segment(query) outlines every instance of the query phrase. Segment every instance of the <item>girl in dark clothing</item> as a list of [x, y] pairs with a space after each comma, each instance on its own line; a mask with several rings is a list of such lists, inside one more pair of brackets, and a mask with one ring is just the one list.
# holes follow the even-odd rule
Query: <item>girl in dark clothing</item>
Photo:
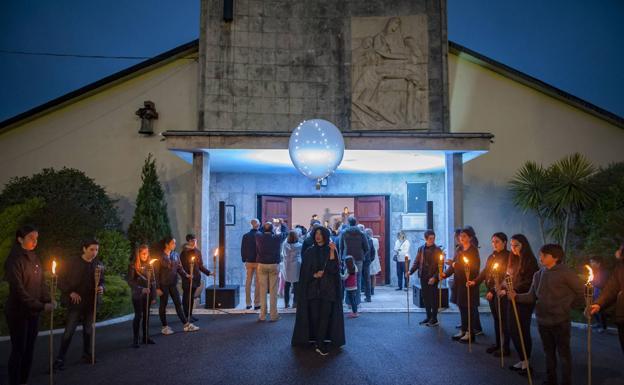
[[335, 244], [330, 243], [330, 233], [326, 228], [317, 227], [312, 234], [315, 244], [305, 252], [302, 264], [296, 295], [298, 304], [297, 309], [295, 326], [291, 343], [295, 345], [304, 345], [315, 340], [317, 352], [322, 355], [328, 355], [326, 340], [330, 340], [334, 346], [341, 346], [345, 344], [344, 325], [344, 320], [341, 297], [341, 286], [339, 268], [339, 260]]
[[[507, 265], [506, 276], [512, 277], [513, 288], [516, 293], [525, 293], [529, 291], [533, 280], [533, 276], [539, 269], [537, 260], [526, 237], [522, 234], [516, 234], [511, 237], [511, 251]], [[531, 320], [534, 307], [534, 303], [516, 303], [521, 330], [519, 330], [515, 318], [513, 307], [511, 303], [507, 303], [507, 315], [506, 319], [510, 336], [519, 355], [520, 361], [509, 368], [523, 375], [527, 375], [527, 368], [531, 355], [532, 346], [531, 329]], [[499, 294], [502, 297], [507, 295], [507, 287], [504, 279]], [[525, 362], [520, 339], [522, 334], [526, 349], [527, 359]]]
[[[469, 231], [462, 229], [459, 236], [460, 246], [456, 251], [454, 262], [441, 276], [445, 278], [454, 274], [455, 287], [457, 294], [456, 300], [460, 310], [461, 320], [461, 330], [457, 335], [453, 336], [453, 340], [458, 340], [463, 343], [468, 343], [470, 339], [474, 340], [474, 330], [481, 330], [480, 325], [478, 323], [478, 316], [479, 292], [478, 285], [471, 286], [467, 286], [468, 280], [475, 280], [479, 273], [480, 263], [479, 253], [473, 242]], [[468, 312], [470, 312], [471, 320], [476, 321], [472, 331], [468, 331]], [[465, 266], [469, 266], [469, 276], [467, 280], [465, 273]], [[468, 295], [470, 295], [470, 307], [468, 307]]]
[[[155, 288], [154, 275], [152, 267], [149, 263], [149, 251], [148, 246], [143, 244], [137, 248], [133, 263], [129, 266], [127, 279], [131, 288], [134, 311], [133, 328], [133, 347], [139, 348], [139, 330], [141, 325], [143, 332], [143, 344], [155, 344], [155, 342], [149, 337], [148, 328], [148, 295], [150, 304], [155, 302]], [[149, 288], [148, 285], [148, 276], [149, 278]]]
[[14, 245], [5, 263], [5, 278], [9, 285], [9, 294], [5, 307], [5, 315], [7, 320], [11, 342], [11, 351], [8, 362], [9, 380], [9, 385], [27, 384], [32, 362], [34, 348], [39, 326], [39, 314], [43, 311], [49, 312], [53, 310], [53, 304], [51, 300], [49, 290], [44, 278], [40, 258], [33, 252], [37, 245], [38, 232], [33, 226], [24, 226], [16, 232]]

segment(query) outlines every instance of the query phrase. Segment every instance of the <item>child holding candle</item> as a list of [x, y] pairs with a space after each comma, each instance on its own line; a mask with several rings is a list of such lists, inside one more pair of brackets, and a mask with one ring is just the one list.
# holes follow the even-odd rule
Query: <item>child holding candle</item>
[[133, 329], [133, 348], [139, 348], [139, 332], [141, 324], [143, 331], [143, 343], [148, 344], [156, 344], [149, 336], [147, 319], [148, 315], [148, 303], [155, 301], [156, 285], [154, 281], [150, 275], [154, 274], [152, 268], [149, 263], [149, 250], [147, 245], [144, 244], [137, 247], [133, 260], [128, 269], [128, 283], [131, 288], [132, 302], [134, 310]]
[[5, 263], [5, 278], [9, 285], [9, 294], [5, 307], [5, 313], [11, 339], [11, 351], [8, 362], [9, 380], [10, 385], [24, 384], [28, 382], [33, 357], [34, 347], [39, 328], [39, 316], [42, 311], [50, 312], [54, 309], [49, 289], [44, 277], [41, 261], [34, 251], [38, 241], [38, 230], [31, 226], [23, 226], [16, 232], [15, 241]]
[[547, 384], [557, 384], [557, 353], [561, 364], [562, 384], [571, 384], [572, 362], [570, 344], [570, 336], [571, 322], [570, 313], [573, 307], [582, 308], [585, 303], [583, 282], [579, 278], [574, 271], [564, 264], [565, 255], [561, 246], [556, 244], [546, 244], [540, 250], [540, 261], [544, 267], [534, 274], [532, 283], [528, 292], [522, 294], [511, 291], [507, 293], [510, 299], [515, 299], [518, 303], [535, 304], [535, 309], [538, 327], [546, 358]]

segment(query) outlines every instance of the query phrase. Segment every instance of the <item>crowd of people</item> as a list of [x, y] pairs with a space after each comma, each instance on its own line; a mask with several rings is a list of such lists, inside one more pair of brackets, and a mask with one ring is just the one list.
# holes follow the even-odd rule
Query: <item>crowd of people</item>
[[[526, 237], [520, 233], [509, 238], [500, 231], [491, 236], [492, 251], [481, 270], [478, 240], [473, 229], [468, 227], [456, 231], [455, 248], [450, 259], [435, 242], [435, 233], [429, 230], [424, 233], [424, 242], [411, 259], [409, 243], [404, 234], [399, 232], [392, 259], [397, 263], [398, 291], [406, 287], [411, 275], [417, 273], [427, 317], [420, 324], [432, 327], [438, 326], [438, 286], [442, 280], [453, 277], [450, 300], [458, 306], [461, 316], [460, 330], [452, 339], [468, 344], [483, 333], [479, 318], [479, 286], [484, 283], [491, 311], [503, 317], [493, 317], [496, 342], [485, 351], [495, 355], [510, 355], [510, 341], [515, 347], [520, 360], [509, 368], [523, 375], [529, 374], [532, 348], [531, 321], [534, 313], [546, 359], [547, 383], [557, 384], [557, 361], [561, 367], [562, 383], [570, 383], [572, 359], [570, 349], [571, 309], [585, 307], [584, 286], [577, 273], [565, 264], [565, 254], [561, 246], [548, 243], [539, 249], [540, 266]], [[256, 219], [251, 221], [251, 230], [242, 237], [241, 254], [246, 270], [246, 308], [259, 310], [259, 322], [279, 320], [277, 297], [280, 270], [284, 278], [284, 307], [296, 307], [296, 319], [292, 339], [293, 346], [313, 344], [320, 355], [329, 355], [329, 344], [338, 347], [345, 344], [343, 302], [351, 309], [346, 317], [357, 318], [363, 292], [365, 301], [371, 301], [374, 294], [374, 279], [380, 268], [378, 253], [379, 243], [371, 231], [358, 224], [355, 217], [350, 216], [330, 229], [315, 219], [308, 230], [298, 226], [290, 230], [279, 220], [262, 224]], [[181, 253], [176, 253], [176, 239], [166, 236], [153, 251], [146, 245], [137, 246], [128, 269], [128, 283], [131, 288], [134, 310], [132, 347], [138, 348], [141, 344], [155, 344], [149, 335], [149, 307], [160, 297], [159, 316], [164, 336], [175, 332], [167, 323], [166, 308], [170, 297], [185, 332], [198, 331], [192, 312], [193, 300], [201, 283], [201, 274], [212, 274], [205, 266], [194, 235], [188, 234]], [[5, 278], [9, 284], [9, 295], [5, 307], [11, 341], [11, 352], [8, 365], [10, 385], [28, 382], [41, 312], [52, 312], [57, 305], [51, 296], [40, 260], [35, 251], [40, 233], [33, 226], [24, 226], [16, 232], [14, 243], [5, 264]], [[105, 287], [102, 261], [98, 260], [99, 244], [96, 239], [83, 242], [82, 249], [60, 267], [58, 277], [61, 303], [66, 309], [65, 328], [54, 365], [55, 370], [63, 370], [65, 357], [78, 323], [83, 325], [83, 360], [94, 362], [91, 341], [95, 310]], [[616, 252], [617, 266], [609, 278], [599, 258], [593, 258], [595, 298], [584, 314], [596, 316], [599, 330], [606, 329], [605, 308], [616, 304], [615, 322], [618, 326], [620, 343], [624, 352], [624, 244]], [[178, 288], [178, 276], [182, 279], [182, 302]], [[251, 285], [257, 285], [252, 302]]]

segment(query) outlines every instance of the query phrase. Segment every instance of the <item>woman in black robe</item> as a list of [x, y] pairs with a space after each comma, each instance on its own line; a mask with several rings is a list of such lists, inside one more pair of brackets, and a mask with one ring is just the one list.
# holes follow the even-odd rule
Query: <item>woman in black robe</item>
[[305, 251], [300, 272], [299, 284], [296, 291], [297, 305], [296, 320], [291, 343], [293, 346], [304, 345], [314, 342], [318, 353], [322, 355], [328, 355], [328, 350], [326, 341], [330, 341], [336, 348], [345, 344], [344, 319], [341, 298], [341, 287], [338, 255], [335, 244], [331, 242], [329, 230], [323, 227], [319, 227], [313, 232], [314, 245]]

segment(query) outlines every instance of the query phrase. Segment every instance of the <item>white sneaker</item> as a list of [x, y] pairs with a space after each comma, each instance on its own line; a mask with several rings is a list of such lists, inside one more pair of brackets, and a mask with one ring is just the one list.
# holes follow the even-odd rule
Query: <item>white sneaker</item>
[[168, 326], [166, 326], [162, 328], [161, 333], [164, 335], [169, 335], [174, 334], [174, 332], [172, 328]]
[[184, 327], [184, 332], [191, 332], [198, 331], [200, 328], [191, 323], [187, 323]]

